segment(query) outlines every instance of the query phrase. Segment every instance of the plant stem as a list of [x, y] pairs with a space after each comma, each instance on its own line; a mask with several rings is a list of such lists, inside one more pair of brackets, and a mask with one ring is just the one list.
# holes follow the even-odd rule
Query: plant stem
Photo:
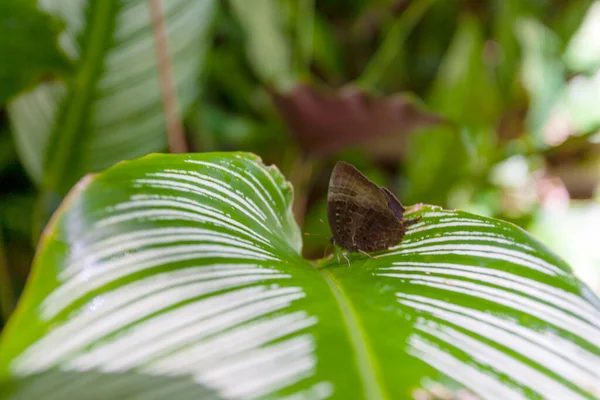
[[400, 53], [399, 49], [404, 43], [409, 34], [424, 14], [433, 4], [437, 0], [413, 0], [409, 6], [393, 24], [382, 43], [367, 65], [358, 81], [359, 85], [369, 88], [375, 88], [381, 82], [387, 71], [393, 64]]
[[156, 53], [157, 57], [157, 63], [166, 124], [169, 149], [171, 153], [186, 153], [188, 149], [185, 137], [185, 134], [181, 120], [176, 88], [174, 83], [170, 60], [166, 30], [163, 11], [161, 5], [161, 0], [149, 0]]
[[312, 56], [314, 25], [314, 4], [315, 0], [300, 0], [297, 4], [296, 47], [296, 71], [299, 76], [310, 73], [310, 64]]
[[4, 321], [7, 321], [14, 308], [15, 302], [14, 290], [11, 282], [9, 270], [4, 251], [2, 234], [0, 225], [0, 312]]
[[81, 44], [82, 52], [76, 74], [73, 78], [67, 93], [58, 118], [54, 125], [44, 161], [45, 172], [43, 182], [44, 192], [50, 192], [50, 196], [63, 197], [75, 182], [65, 179], [77, 158], [82, 153], [82, 143], [81, 132], [88, 120], [91, 106], [95, 93], [97, 82], [104, 66], [103, 58], [105, 55], [107, 44], [110, 40], [113, 28], [111, 24], [114, 19], [114, 14], [118, 4], [112, 1], [90, 2], [89, 19], [83, 40]]
[[292, 209], [296, 221], [299, 226], [303, 226], [306, 212], [307, 200], [308, 192], [311, 186], [309, 186], [313, 176], [315, 164], [315, 160], [308, 156], [301, 153], [295, 161], [289, 174], [289, 180], [292, 184], [294, 188], [294, 201]]

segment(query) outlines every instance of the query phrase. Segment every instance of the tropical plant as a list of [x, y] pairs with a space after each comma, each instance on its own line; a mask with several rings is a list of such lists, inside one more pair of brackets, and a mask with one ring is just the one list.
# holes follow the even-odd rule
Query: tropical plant
[[589, 399], [600, 397], [600, 300], [572, 275], [568, 266], [519, 227], [502, 221], [426, 205], [411, 207], [409, 216], [423, 216], [397, 247], [371, 255], [350, 254], [350, 266], [333, 256], [312, 263], [301, 257], [302, 237], [291, 212], [293, 190], [276, 168], [263, 166], [259, 158], [248, 153], [207, 153], [195, 155], [154, 155], [118, 164], [99, 174], [87, 176], [71, 191], [43, 234], [28, 286], [0, 341], [0, 371], [3, 399], [44, 398], [341, 398], [396, 399], [471, 398], [472, 394], [488, 399], [546, 398]]
[[[599, 181], [600, 61], [595, 28], [600, 20], [600, 1], [472, 1], [157, 0], [0, 0], [0, 101], [0, 330], [0, 398], [402, 398], [425, 399], [600, 398], [600, 300], [597, 236], [600, 207], [594, 197]], [[349, 266], [338, 250], [319, 260], [330, 234], [323, 219], [330, 166], [340, 158], [357, 165], [372, 180], [393, 190], [410, 208], [410, 216], [423, 216], [396, 248], [369, 255], [349, 254]], [[550, 251], [518, 227], [512, 221], [552, 245]], [[168, 150], [186, 155], [145, 155]], [[552, 252], [568, 257], [569, 266]]]
[[[166, 65], [170, 69], [175, 103], [185, 113], [200, 92], [197, 84], [208, 27], [211, 19], [214, 0], [164, 2], [164, 9], [153, 14], [147, 0], [136, 0], [131, 2], [51, 1], [43, 2], [43, 10], [66, 22], [61, 37], [61, 46], [74, 66], [63, 80], [44, 81], [11, 99], [8, 105], [17, 150], [24, 167], [40, 190], [37, 225], [42, 228], [48, 217], [71, 187], [86, 173], [98, 171], [120, 161], [167, 149], [167, 138], [165, 124], [169, 117], [163, 103], [164, 90], [161, 86], [160, 67]], [[154, 33], [153, 19], [170, 25], [169, 31]], [[160, 60], [161, 41], [154, 42], [155, 34], [171, 45]], [[21, 71], [7, 70], [6, 75], [25, 75], [28, 69]], [[25, 10], [25, 17], [48, 15]], [[6, 15], [13, 19], [16, 12], [9, 9]], [[6, 37], [20, 34], [7, 29]], [[8, 23], [22, 29], [28, 28], [21, 25]], [[14, 69], [19, 70], [18, 64], [11, 63]]]

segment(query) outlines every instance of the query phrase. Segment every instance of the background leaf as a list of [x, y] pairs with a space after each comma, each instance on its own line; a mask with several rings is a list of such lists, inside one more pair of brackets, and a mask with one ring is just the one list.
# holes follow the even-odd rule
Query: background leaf
[[594, 1], [588, 10], [585, 17], [576, 33], [572, 37], [565, 52], [565, 62], [570, 69], [580, 72], [592, 72], [600, 67], [600, 32], [599, 28], [600, 22], [600, 1]]
[[285, 89], [290, 87], [296, 82], [292, 70], [292, 57], [288, 41], [282, 31], [280, 16], [279, 2], [267, 0], [257, 0], [250, 2], [243, 0], [230, 0], [231, 9], [239, 21], [246, 34], [247, 42], [246, 47], [249, 60], [256, 74], [268, 85], [273, 85], [279, 89]]
[[407, 153], [406, 180], [403, 192], [403, 198], [409, 205], [420, 201], [431, 204], [443, 204], [447, 202], [448, 193], [464, 175], [468, 167], [468, 153], [461, 133], [450, 127], [446, 126], [423, 130], [411, 136], [409, 147], [414, 150]]
[[[154, 151], [163, 151], [166, 147], [166, 131], [148, 1], [143, 0], [94, 2], [83, 0], [68, 2], [54, 0], [43, 3], [47, 11], [65, 21], [66, 27], [61, 45], [77, 65], [74, 76], [66, 82], [44, 83], [12, 101], [8, 107], [18, 150], [22, 162], [36, 183], [59, 196], [63, 195], [86, 173], [100, 170], [122, 160], [138, 157]], [[164, 2], [164, 15], [167, 25], [170, 59], [181, 111], [185, 112], [198, 93], [197, 81], [202, 63], [202, 56], [206, 48], [205, 39], [214, 4], [212, 0]]]
[[24, 89], [32, 87], [41, 80], [57, 74], [62, 75], [68, 75], [71, 70], [70, 62], [59, 49], [57, 43], [61, 25], [58, 21], [52, 18], [38, 9], [35, 0], [0, 0], [0, 52], [4, 58], [0, 65], [0, 104], [4, 104], [8, 99]]
[[320, 90], [308, 85], [299, 85], [285, 94], [277, 94], [273, 96], [276, 106], [292, 131], [296, 139], [305, 153], [319, 156], [335, 153], [348, 148], [361, 148], [374, 157], [381, 159], [397, 160], [406, 154], [406, 136], [421, 128], [443, 124], [443, 118], [428, 112], [413, 98], [406, 94], [397, 94], [393, 96], [377, 97], [355, 86], [349, 86], [337, 91]]
[[[3, 379], [19, 379], [54, 368], [65, 373], [88, 374], [90, 384], [107, 373], [121, 373], [125, 385], [138, 374], [173, 378], [190, 377], [200, 386], [171, 391], [171, 396], [197, 395], [209, 389], [226, 398], [277, 397], [408, 398], [442, 389], [453, 396], [466, 390], [487, 399], [553, 397], [589, 400], [600, 393], [600, 299], [571, 275], [569, 267], [518, 227], [498, 220], [426, 206], [413, 209], [409, 216], [421, 215], [424, 219], [412, 227], [400, 245], [369, 258], [361, 254], [350, 254], [351, 268], [334, 257], [312, 264], [300, 257], [300, 235], [290, 212], [292, 190], [276, 169], [263, 167], [255, 156], [242, 153], [209, 153], [200, 155], [155, 155], [116, 165], [105, 172], [84, 179], [69, 196], [43, 236], [30, 283], [0, 342], [0, 372]], [[45, 394], [65, 389], [48, 387], [50, 379], [36, 383]]]
[[564, 66], [559, 58], [560, 42], [558, 37], [551, 30], [532, 18], [522, 18], [516, 26], [518, 36], [523, 48], [523, 61], [521, 73], [523, 84], [530, 97], [530, 110], [527, 118], [530, 132], [537, 146], [544, 147], [544, 128], [549, 118], [553, 107], [563, 94], [565, 89], [564, 74]]
[[[492, 71], [485, 62], [484, 44], [481, 24], [479, 20], [472, 15], [466, 14], [463, 19], [449, 47], [432, 88], [428, 103], [434, 110], [442, 113], [449, 118], [455, 121], [460, 121], [468, 126], [485, 126], [498, 117], [500, 106], [498, 89], [493, 79]], [[472, 112], [476, 107], [479, 112]], [[455, 101], [458, 97], [462, 101]]]

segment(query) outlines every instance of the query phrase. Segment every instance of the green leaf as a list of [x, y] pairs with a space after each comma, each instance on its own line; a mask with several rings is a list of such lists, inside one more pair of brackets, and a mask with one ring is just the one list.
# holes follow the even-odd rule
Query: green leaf
[[500, 91], [493, 78], [492, 71], [484, 61], [484, 45], [483, 28], [481, 22], [469, 13], [461, 18], [457, 31], [441, 64], [438, 74], [431, 90], [428, 103], [433, 110], [440, 112], [463, 125], [475, 127], [486, 127], [496, 122], [500, 112]]
[[600, 67], [600, 46], [598, 26], [600, 23], [600, 1], [596, 1], [589, 7], [581, 24], [569, 42], [564, 55], [565, 62], [571, 70], [579, 72], [591, 72]]
[[529, 129], [542, 147], [560, 144], [570, 135], [590, 134], [600, 126], [600, 112], [598, 112], [598, 95], [600, 91], [600, 71], [594, 71], [595, 60], [586, 56], [595, 52], [581, 49], [587, 44], [594, 45], [595, 41], [589, 38], [595, 28], [594, 20], [598, 18], [599, 7], [595, 3], [589, 10], [586, 19], [581, 28], [570, 43], [565, 54], [565, 62], [572, 70], [590, 72], [589, 77], [582, 74], [574, 77], [567, 82], [565, 78], [565, 67], [559, 57], [559, 39], [554, 33], [533, 19], [523, 19], [517, 27], [524, 51], [522, 75], [523, 84], [529, 93], [531, 105], [528, 117]]
[[406, 169], [407, 186], [402, 198], [410, 204], [420, 201], [433, 204], [446, 204], [448, 200], [448, 194], [468, 170], [468, 163], [471, 159], [468, 154], [463, 135], [456, 129], [446, 126], [442, 126], [423, 130], [411, 135], [409, 147], [411, 151], [407, 152]]
[[255, 0], [251, 1], [241, 0], [230, 0], [231, 9], [243, 28], [247, 39], [246, 45], [248, 58], [255, 72], [265, 84], [273, 85], [279, 89], [286, 89], [292, 86], [295, 82], [292, 66], [292, 57], [288, 38], [284, 34], [281, 27], [280, 15], [277, 2], [270, 0]]
[[[299, 230], [291, 215], [292, 189], [276, 169], [264, 167], [257, 157], [244, 153], [209, 153], [192, 155], [155, 155], [119, 164], [78, 184], [54, 217], [39, 246], [31, 280], [0, 341], [0, 375], [12, 389], [39, 399], [38, 392], [61, 398], [81, 387], [98, 388], [98, 380], [107, 379], [97, 397], [114, 399], [117, 388], [129, 387], [131, 396], [156, 396], [153, 377], [166, 382], [171, 398], [197, 398], [210, 390], [225, 398], [327, 398], [407, 399], [441, 389], [454, 395], [464, 388], [486, 399], [540, 398], [591, 399], [600, 392], [600, 300], [572, 275], [568, 266], [521, 229], [505, 222], [429, 206], [411, 210], [408, 217], [422, 216], [400, 245], [368, 257], [362, 254], [349, 254], [350, 266], [334, 257], [313, 264], [301, 258]], [[65, 373], [65, 380], [43, 379], [50, 372]], [[140, 385], [140, 376], [148, 376], [149, 386]]]
[[321, 70], [334, 82], [338, 82], [343, 81], [343, 77], [347, 72], [348, 66], [344, 61], [341, 46], [338, 39], [335, 34], [335, 27], [331, 24], [322, 16], [317, 13], [314, 16], [314, 26], [312, 34], [313, 38], [312, 45], [312, 56], [314, 65]]
[[516, 30], [523, 49], [523, 61], [521, 75], [522, 82], [530, 97], [530, 107], [527, 118], [527, 122], [529, 130], [540, 146], [543, 142], [544, 128], [554, 106], [564, 93], [565, 86], [564, 75], [564, 67], [559, 57], [559, 39], [551, 30], [532, 18], [523, 18], [517, 22]]
[[383, 41], [367, 65], [359, 78], [357, 83], [361, 86], [372, 89], [382, 86], [382, 82], [385, 77], [403, 55], [403, 47], [408, 36], [422, 18], [425, 13], [432, 7], [436, 0], [418, 0], [420, 1], [411, 2], [407, 7], [392, 24]]
[[42, 78], [57, 74], [62, 75], [68, 74], [71, 69], [70, 62], [59, 49], [57, 43], [58, 35], [61, 30], [60, 23], [38, 9], [35, 0], [0, 0], [0, 52], [5, 58], [0, 64], [0, 104], [4, 104], [8, 99], [24, 89], [31, 87], [38, 83]]
[[552, 111], [551, 118], [554, 115], [558, 116], [557, 120], [563, 120], [566, 126], [567, 135], [571, 133], [578, 134], [593, 134], [600, 126], [600, 69], [595, 74], [589, 77], [582, 75], [575, 76], [567, 83], [562, 97], [557, 102]]
[[[34, 181], [59, 199], [86, 173], [101, 170], [119, 161], [166, 149], [167, 139], [149, 4], [147, 0], [121, 1], [80, 1], [68, 2], [55, 0], [43, 2], [49, 13], [64, 20], [66, 28], [61, 41], [62, 47], [76, 63], [76, 69], [72, 78], [64, 82], [43, 83], [10, 103], [9, 110], [17, 147], [22, 162]], [[165, 60], [171, 67], [181, 112], [185, 112], [198, 93], [199, 87], [196, 83], [202, 64], [207, 28], [211, 20], [214, 0], [182, 0], [163, 2], [163, 16], [167, 27], [170, 59]]]
[[[600, 206], [597, 202], [589, 201], [572, 201], [567, 209], [560, 208], [544, 207], [536, 214], [534, 219], [528, 227], [528, 231], [545, 244], [552, 247], [554, 251], [570, 263], [576, 276], [588, 285], [595, 293], [600, 294], [600, 266], [597, 262], [600, 258], [600, 250], [595, 239], [600, 221]], [[564, 232], [570, 232], [566, 236]]]
[[495, 44], [490, 49], [494, 51], [497, 58], [497, 69], [499, 88], [503, 93], [506, 100], [514, 100], [515, 95], [520, 95], [520, 93], [515, 93], [516, 86], [515, 84], [518, 79], [518, 71], [521, 61], [521, 50], [515, 31], [516, 23], [523, 17], [527, 15], [541, 15], [543, 5], [539, 3], [535, 2], [516, 0], [508, 0], [495, 3], [496, 12], [494, 13], [493, 30]]
[[456, 124], [454, 130], [447, 127], [433, 129], [414, 136], [407, 161], [408, 197], [414, 202], [419, 201], [454, 206], [452, 198], [461, 197], [453, 195], [460, 187], [461, 179], [468, 177], [471, 186], [484, 176], [496, 151], [496, 133], [492, 128], [497, 124], [501, 111], [501, 91], [493, 74], [493, 70], [486, 59], [486, 46], [482, 22], [472, 14], [466, 13], [460, 18], [456, 32], [440, 65], [438, 73], [431, 89], [427, 103], [431, 110], [441, 113]]

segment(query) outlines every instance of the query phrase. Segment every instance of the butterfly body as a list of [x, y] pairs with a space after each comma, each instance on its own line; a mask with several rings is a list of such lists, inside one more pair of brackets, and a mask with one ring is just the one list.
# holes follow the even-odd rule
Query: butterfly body
[[327, 211], [329, 223], [333, 236], [331, 242], [350, 251], [370, 252], [383, 250], [398, 244], [405, 234], [409, 226], [416, 223], [418, 219], [409, 220], [402, 217], [405, 209], [395, 196], [388, 189], [380, 187], [372, 182], [353, 166], [341, 161], [335, 165], [330, 179], [327, 203]]

